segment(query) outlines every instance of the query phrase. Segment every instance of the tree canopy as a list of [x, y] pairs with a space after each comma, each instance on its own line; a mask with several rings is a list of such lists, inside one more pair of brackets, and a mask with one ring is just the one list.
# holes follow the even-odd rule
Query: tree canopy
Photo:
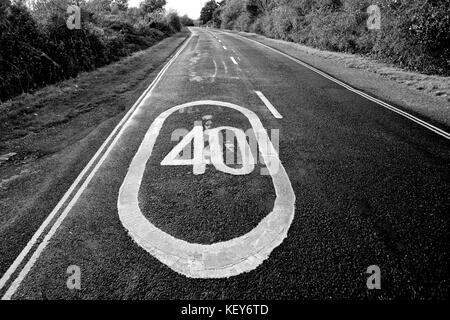
[[143, 12], [149, 14], [154, 13], [154, 12], [163, 10], [167, 3], [166, 0], [143, 0], [145, 1], [141, 2], [140, 7]]
[[202, 9], [201, 12], [200, 16], [200, 20], [202, 24], [205, 24], [212, 20], [214, 12], [219, 6], [216, 1], [212, 0], [210, 1], [208, 1]]

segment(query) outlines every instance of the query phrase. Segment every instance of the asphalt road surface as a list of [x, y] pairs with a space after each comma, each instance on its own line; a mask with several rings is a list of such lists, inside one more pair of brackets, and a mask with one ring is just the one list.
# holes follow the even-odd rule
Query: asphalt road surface
[[[449, 279], [449, 212], [450, 144], [448, 139], [330, 80], [281, 54], [234, 34], [194, 28], [191, 36], [125, 118], [53, 212], [2, 277], [0, 292], [4, 299], [403, 299], [436, 299], [448, 297]], [[368, 266], [379, 266], [381, 289], [368, 289]]]

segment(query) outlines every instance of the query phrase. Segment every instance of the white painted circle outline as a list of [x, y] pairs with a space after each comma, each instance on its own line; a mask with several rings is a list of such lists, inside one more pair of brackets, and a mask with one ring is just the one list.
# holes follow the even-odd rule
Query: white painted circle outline
[[[295, 195], [289, 178], [258, 116], [253, 112], [245, 108], [231, 103], [207, 100], [188, 103], [173, 107], [160, 114], [151, 125], [132, 161], [119, 193], [118, 202], [118, 212], [120, 220], [135, 242], [144, 249], [173, 270], [190, 278], [226, 278], [254, 270], [268, 258], [271, 252], [283, 242], [287, 235], [295, 213]], [[147, 163], [150, 158], [156, 141], [163, 124], [170, 115], [179, 110], [194, 106], [215, 106], [231, 108], [240, 112], [246, 116], [253, 128], [258, 142], [263, 141], [260, 145], [260, 151], [265, 163], [270, 163], [268, 170], [271, 176], [276, 195], [273, 211], [266, 216], [254, 229], [242, 236], [226, 241], [207, 245], [190, 243], [172, 236], [158, 228], [145, 218], [139, 207], [138, 196], [140, 187]]]

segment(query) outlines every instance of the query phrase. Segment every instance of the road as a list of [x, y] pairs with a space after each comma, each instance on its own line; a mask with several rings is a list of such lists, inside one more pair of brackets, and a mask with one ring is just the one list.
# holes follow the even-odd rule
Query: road
[[[450, 144], [448, 139], [352, 91], [283, 55], [237, 35], [210, 29], [193, 28], [191, 36], [121, 123], [56, 208], [8, 270], [3, 273], [0, 292], [4, 299], [406, 299], [444, 298], [448, 296], [449, 272], [449, 210]], [[376, 265], [381, 269], [381, 289], [369, 290], [367, 267]], [[68, 289], [67, 282], [75, 275], [66, 273], [71, 265], [79, 272], [81, 289]], [[250, 128], [258, 133], [247, 141], [244, 135]], [[253, 151], [256, 140], [260, 153]]]

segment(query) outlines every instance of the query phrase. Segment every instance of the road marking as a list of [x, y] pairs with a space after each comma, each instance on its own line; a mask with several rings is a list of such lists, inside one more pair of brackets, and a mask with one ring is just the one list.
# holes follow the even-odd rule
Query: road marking
[[215, 69], [214, 73], [212, 77], [212, 82], [215, 82], [216, 76], [217, 78], [218, 70], [218, 66], [214, 58], [213, 61]]
[[[205, 125], [206, 130], [204, 132], [202, 121], [196, 121], [193, 129], [185, 135], [182, 139], [167, 155], [161, 162], [161, 166], [193, 166], [193, 175], [203, 175], [206, 170], [206, 164], [213, 164], [218, 171], [233, 175], [247, 175], [254, 171], [256, 163], [254, 159], [250, 145], [247, 141], [247, 137], [243, 130], [237, 128], [224, 126], [220, 127], [212, 128], [212, 121], [207, 122]], [[237, 145], [240, 151], [240, 160], [238, 163], [243, 166], [240, 168], [233, 168], [228, 166], [229, 162], [227, 157], [227, 164], [224, 163], [222, 132], [226, 132], [226, 140], [225, 144], [231, 142], [234, 149], [234, 140], [236, 139]], [[184, 157], [186, 148], [189, 148], [189, 157]], [[190, 157], [192, 143], [194, 147], [193, 158]], [[205, 140], [209, 142], [209, 145], [205, 146]], [[234, 133], [233, 134], [230, 140], [230, 133]], [[207, 158], [211, 159], [208, 162]]]
[[225, 73], [228, 74], [228, 68], [225, 61], [223, 60], [222, 59], [222, 63], [224, 67]]
[[235, 65], [239, 65], [238, 64], [234, 57], [230, 57], [230, 58]]
[[[160, 114], [154, 121], [147, 132], [129, 167], [127, 174], [120, 189], [117, 205], [120, 220], [134, 241], [144, 249], [173, 270], [190, 278], [226, 278], [254, 270], [266, 260], [274, 249], [280, 245], [286, 238], [295, 213], [295, 195], [289, 178], [258, 116], [252, 111], [231, 103], [207, 100], [188, 103], [173, 107]], [[194, 106], [199, 107], [215, 106], [231, 108], [240, 112], [246, 116], [255, 132], [263, 159], [268, 166], [276, 194], [273, 210], [249, 233], [231, 240], [207, 245], [190, 243], [176, 238], [164, 232], [151, 223], [142, 213], [139, 207], [138, 195], [146, 167], [161, 129], [168, 117], [176, 111]]]
[[12, 275], [22, 263], [47, 228], [67, 201], [88, 172], [98, 159], [105, 152], [71, 200], [49, 231], [17, 277], [10, 286], [1, 300], [10, 300], [45, 248], [52, 237], [86, 188], [121, 136], [130, 123], [130, 120], [141, 107], [146, 97], [150, 95], [163, 76], [176, 59], [187, 46], [194, 34], [191, 35], [177, 52], [162, 69], [154, 80], [114, 129], [88, 164], [83, 170], [57, 205], [36, 232], [19, 255], [5, 273], [0, 280], [0, 289], [2, 289]]
[[[205, 173], [206, 169], [206, 164], [203, 157], [204, 155], [204, 147], [205, 149], [204, 136], [203, 125], [201, 121], [196, 121], [194, 129], [189, 132], [171, 151], [161, 162], [161, 166], [184, 166], [193, 165], [193, 175], [201, 175]], [[195, 142], [194, 143], [194, 154], [192, 159], [188, 158], [180, 159], [178, 155], [182, 154], [186, 146], [191, 146], [191, 141]]]
[[276, 119], [283, 119], [283, 117], [276, 109], [269, 100], [265, 97], [263, 93], [259, 91], [255, 91], [255, 92], [263, 102]]
[[227, 47], [225, 46], [222, 47], [224, 48], [222, 49], [227, 50]]
[[369, 95], [359, 90], [354, 88], [316, 68], [279, 50], [271, 47], [255, 40], [244, 37], [240, 35], [236, 35], [251, 42], [256, 43], [277, 53], [282, 55], [291, 60], [332, 81], [349, 90], [392, 111], [422, 126], [447, 139], [450, 140], [450, 133], [447, 132], [429, 123], [406, 112], [387, 103]]

